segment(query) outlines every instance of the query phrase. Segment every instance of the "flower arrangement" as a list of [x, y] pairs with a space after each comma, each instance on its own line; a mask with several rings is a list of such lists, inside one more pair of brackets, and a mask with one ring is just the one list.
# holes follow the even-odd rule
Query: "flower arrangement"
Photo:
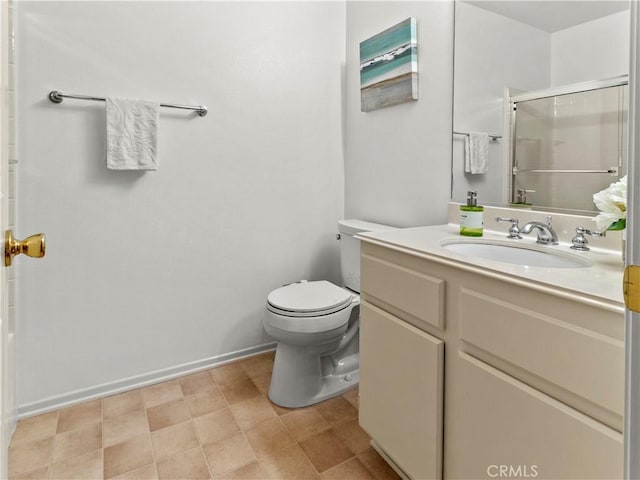
[[625, 175], [620, 181], [613, 183], [607, 188], [597, 193], [593, 194], [593, 199], [594, 203], [601, 212], [594, 218], [598, 231], [611, 230], [622, 230], [626, 227], [627, 183], [627, 176]]

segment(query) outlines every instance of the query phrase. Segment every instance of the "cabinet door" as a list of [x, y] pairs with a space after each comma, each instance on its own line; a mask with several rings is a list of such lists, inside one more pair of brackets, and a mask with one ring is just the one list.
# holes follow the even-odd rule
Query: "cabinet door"
[[621, 434], [562, 403], [469, 356], [462, 354], [459, 358], [460, 402], [455, 426], [459, 440], [459, 449], [456, 461], [456, 478], [474, 479], [496, 477], [536, 477], [540, 479], [608, 479], [623, 478], [623, 446]]
[[444, 342], [363, 301], [361, 310], [360, 357], [360, 424], [385, 451], [391, 459], [411, 477], [417, 479], [436, 479], [441, 477], [442, 464], [443, 392], [443, 366]]

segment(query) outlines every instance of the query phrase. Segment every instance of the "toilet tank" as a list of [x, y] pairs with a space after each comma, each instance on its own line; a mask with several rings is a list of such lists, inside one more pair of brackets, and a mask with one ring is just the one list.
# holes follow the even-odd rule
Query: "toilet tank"
[[340, 257], [342, 281], [344, 286], [356, 292], [360, 293], [360, 241], [354, 237], [357, 233], [375, 231], [392, 230], [396, 228], [394, 227], [355, 219], [339, 220], [338, 225], [340, 236]]

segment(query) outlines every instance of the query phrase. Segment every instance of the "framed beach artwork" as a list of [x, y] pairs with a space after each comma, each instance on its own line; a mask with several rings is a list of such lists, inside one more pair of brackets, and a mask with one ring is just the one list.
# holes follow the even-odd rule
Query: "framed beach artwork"
[[409, 18], [360, 43], [360, 75], [361, 97], [361, 111], [366, 112], [418, 99], [417, 39], [416, 18]]

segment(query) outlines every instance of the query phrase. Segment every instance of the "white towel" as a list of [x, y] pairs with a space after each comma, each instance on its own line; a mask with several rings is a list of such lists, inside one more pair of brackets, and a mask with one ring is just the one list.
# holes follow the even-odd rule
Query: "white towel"
[[106, 158], [108, 168], [118, 170], [156, 170], [158, 165], [157, 156], [157, 132], [159, 120], [159, 103], [133, 99], [106, 97], [106, 117], [107, 135]]
[[487, 133], [470, 131], [469, 136], [465, 138], [465, 172], [473, 174], [485, 174], [488, 170], [488, 143], [489, 137]]

